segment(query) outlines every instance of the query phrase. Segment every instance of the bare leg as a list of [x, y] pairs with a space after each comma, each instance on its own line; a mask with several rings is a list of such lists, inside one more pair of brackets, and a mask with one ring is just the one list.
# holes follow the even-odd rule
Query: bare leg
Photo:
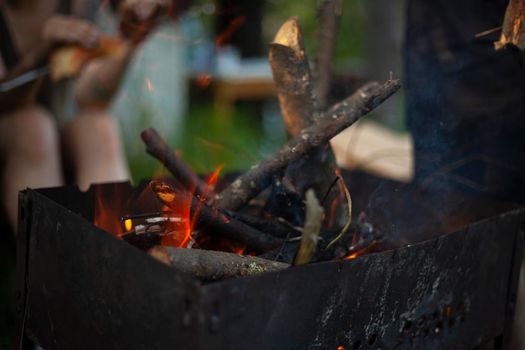
[[5, 168], [3, 176], [3, 196], [2, 200], [6, 209], [9, 223], [15, 228], [17, 220], [18, 192], [28, 187], [32, 188], [56, 186], [63, 184], [59, 150], [58, 134], [52, 119], [48, 112], [41, 108], [35, 106], [24, 108], [0, 117], [0, 150], [5, 158]]
[[122, 181], [129, 179], [129, 173], [124, 157], [124, 153], [120, 141], [120, 135], [118, 125], [107, 113], [104, 109], [98, 109], [93, 108], [82, 110], [78, 116], [69, 124], [64, 128], [64, 145], [68, 154], [72, 160], [76, 176], [77, 183], [82, 190], [88, 189], [90, 184], [103, 182]]

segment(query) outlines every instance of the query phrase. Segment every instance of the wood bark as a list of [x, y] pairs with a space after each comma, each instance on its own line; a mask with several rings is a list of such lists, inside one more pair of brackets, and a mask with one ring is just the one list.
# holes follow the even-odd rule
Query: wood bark
[[501, 49], [508, 44], [511, 44], [516, 46], [523, 50], [525, 49], [525, 0], [510, 0], [506, 12], [500, 38], [495, 44], [496, 49]]
[[382, 85], [371, 83], [360, 89], [351, 96], [335, 105], [328, 111], [320, 116], [313, 125], [303, 130], [275, 154], [259, 162], [238, 178], [224, 190], [216, 196], [218, 206], [225, 209], [236, 210], [258, 194], [270, 184], [273, 175], [279, 173], [291, 162], [295, 161], [315, 150], [319, 147], [328, 143], [330, 139], [351, 125], [361, 117], [377, 107], [392, 95], [399, 90], [400, 84], [398, 80], [389, 80]]
[[[296, 17], [292, 17], [281, 26], [269, 48], [269, 60], [272, 70], [281, 110], [289, 136], [295, 137], [304, 129], [312, 125], [319, 116], [316, 96], [314, 92], [313, 80], [304, 46], [301, 26]], [[297, 192], [303, 199], [308, 189], [313, 188], [317, 197], [322, 198], [333, 180], [337, 171], [335, 156], [330, 146], [326, 144], [321, 146], [316, 150], [310, 152], [294, 162], [290, 163], [286, 171], [285, 175], [294, 186]], [[328, 211], [331, 204], [338, 197], [338, 193], [333, 191], [326, 202], [325, 210]], [[334, 214], [337, 219], [346, 211], [343, 203]], [[343, 220], [333, 220], [337, 223]]]
[[156, 246], [149, 250], [148, 254], [163, 263], [178, 270], [192, 275], [204, 281], [212, 281], [221, 280], [226, 278], [256, 275], [262, 273], [283, 270], [289, 267], [289, 264], [267, 260], [258, 257], [238, 255], [233, 253], [205, 250], [166, 247], [160, 246]]
[[307, 57], [304, 48], [302, 30], [296, 17], [292, 17], [281, 26], [269, 48], [269, 60], [273, 75], [281, 110], [289, 135], [293, 137], [300, 133], [300, 131], [312, 124], [315, 119], [315, 99], [313, 93], [312, 79]]
[[159, 160], [173, 175], [177, 181], [181, 184], [189, 191], [198, 196], [204, 195], [213, 196], [212, 192], [207, 183], [200, 178], [193, 171], [169, 146], [163, 138], [158, 133], [154, 128], [145, 129], [141, 134], [141, 138], [146, 146], [146, 152]]
[[337, 34], [342, 13], [342, 0], [323, 0], [319, 8], [318, 14], [319, 18], [318, 41], [318, 46], [315, 64], [316, 92], [318, 103], [321, 109], [326, 107], [330, 89], [332, 74], [333, 57], [335, 52], [337, 38]]

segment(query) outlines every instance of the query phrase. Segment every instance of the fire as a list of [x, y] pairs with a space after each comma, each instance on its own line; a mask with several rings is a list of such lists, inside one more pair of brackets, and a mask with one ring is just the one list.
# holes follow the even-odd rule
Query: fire
[[122, 226], [116, 214], [118, 214], [118, 205], [114, 203], [120, 203], [120, 195], [116, 187], [109, 192], [112, 194], [112, 203], [106, 200], [103, 195], [101, 187], [96, 187], [95, 197], [94, 220], [94, 225], [121, 238], [123, 233]]
[[356, 259], [359, 255], [358, 253], [354, 253], [344, 258], [346, 260], [351, 260]]

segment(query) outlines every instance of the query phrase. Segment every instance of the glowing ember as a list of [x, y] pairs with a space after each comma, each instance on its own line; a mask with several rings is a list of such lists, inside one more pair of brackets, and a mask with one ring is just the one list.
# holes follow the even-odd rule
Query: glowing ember
[[125, 230], [130, 232], [133, 227], [133, 223], [131, 219], [127, 219], [125, 220], [124, 221]]
[[352, 260], [357, 258], [359, 254], [358, 253], [354, 253], [344, 258], [346, 260]]

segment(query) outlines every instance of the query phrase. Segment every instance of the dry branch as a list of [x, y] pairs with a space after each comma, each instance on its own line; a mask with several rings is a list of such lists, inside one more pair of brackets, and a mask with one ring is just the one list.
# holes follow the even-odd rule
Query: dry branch
[[181, 200], [184, 203], [189, 202], [191, 206], [190, 210], [192, 219], [195, 220], [194, 224], [196, 228], [205, 230], [210, 234], [218, 235], [222, 237], [232, 239], [246, 244], [252, 249], [257, 252], [265, 252], [279, 245], [282, 241], [266, 233], [260, 231], [242, 222], [230, 217], [219, 211], [213, 209], [204, 202], [199, 200], [189, 192], [179, 192], [164, 182], [156, 181], [151, 181], [150, 187], [159, 199], [167, 206], [176, 210], [180, 207]]
[[315, 70], [316, 84], [316, 95], [321, 109], [326, 106], [331, 84], [333, 58], [336, 46], [337, 33], [342, 12], [342, 0], [324, 0], [320, 5], [318, 14], [319, 20], [318, 40], [319, 46], [317, 52]]
[[302, 130], [312, 124], [315, 118], [315, 111], [312, 81], [311, 75], [304, 47], [301, 27], [296, 17], [292, 17], [281, 26], [269, 48], [269, 60], [273, 75], [281, 110], [289, 135], [293, 137], [297, 135]]
[[521, 49], [525, 49], [525, 0], [511, 0], [507, 8], [500, 38], [495, 44], [496, 49], [501, 49], [508, 44], [513, 44]]
[[177, 155], [157, 132], [154, 128], [150, 128], [145, 130], [141, 133], [141, 137], [146, 146], [146, 152], [159, 160], [172, 173], [176, 180], [182, 184], [187, 190], [198, 196], [205, 194], [211, 195], [209, 187], [206, 182], [199, 178], [187, 164], [183, 161]]
[[261, 161], [238, 178], [216, 197], [219, 207], [231, 210], [236, 210], [258, 194], [270, 184], [272, 176], [283, 170], [289, 163], [297, 160], [329, 142], [329, 140], [354, 123], [358, 119], [377, 107], [392, 95], [400, 88], [399, 80], [389, 80], [382, 85], [371, 83], [360, 89], [350, 97], [335, 105], [327, 112], [322, 114], [311, 126], [303, 130], [274, 155]]
[[[280, 106], [288, 133], [291, 137], [295, 137], [304, 129], [312, 125], [318, 117], [316, 102], [310, 69], [303, 42], [302, 31], [297, 17], [292, 17], [281, 26], [269, 48], [269, 61], [271, 66]], [[329, 145], [323, 145], [316, 150], [309, 153], [289, 166], [286, 172], [286, 176], [294, 186], [299, 195], [303, 198], [307, 189], [313, 188], [318, 198], [322, 197], [333, 180], [337, 167], [334, 153]], [[338, 193], [330, 193], [330, 198], [326, 202], [329, 207]], [[334, 214], [339, 217], [340, 211]]]
[[149, 250], [148, 254], [161, 262], [178, 270], [192, 275], [204, 281], [210, 281], [221, 280], [226, 278], [255, 275], [266, 272], [277, 271], [288, 268], [290, 265], [284, 263], [276, 262], [252, 256], [245, 256], [229, 253], [216, 251], [193, 249], [176, 248], [157, 246]]
[[294, 261], [294, 265], [301, 265], [309, 263], [314, 256], [321, 228], [323, 210], [313, 190], [308, 190], [306, 193], [306, 216], [304, 229], [298, 251]]

